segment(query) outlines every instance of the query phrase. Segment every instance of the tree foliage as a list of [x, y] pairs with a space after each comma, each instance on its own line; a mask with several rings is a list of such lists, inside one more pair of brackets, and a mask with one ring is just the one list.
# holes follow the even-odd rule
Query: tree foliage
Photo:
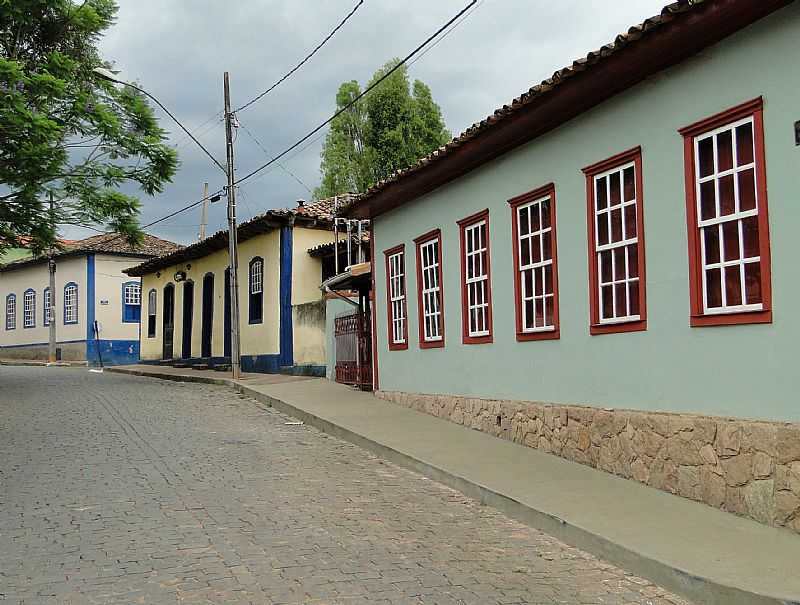
[[[132, 243], [141, 236], [138, 224], [139, 200], [119, 190], [122, 185], [133, 183], [149, 196], [159, 192], [174, 174], [178, 164], [176, 152], [166, 144], [166, 137], [146, 100], [133, 89], [114, 85], [93, 73], [96, 67], [108, 67], [98, 52], [97, 41], [113, 23], [118, 8], [114, 0], [84, 0], [77, 4], [72, 0], [0, 0], [0, 250], [19, 244], [20, 240], [30, 238], [35, 252], [53, 244], [59, 224], [102, 225], [125, 234]], [[50, 195], [55, 201], [53, 214], [48, 213]]]
[[[321, 155], [322, 182], [315, 192], [318, 199], [349, 192], [362, 192], [399, 169], [407, 167], [446, 143], [451, 137], [443, 121], [440, 108], [434, 101], [429, 87], [418, 79], [411, 83], [404, 64], [367, 95], [332, 121]], [[362, 92], [357, 81], [352, 81], [341, 84], [336, 96], [337, 110], [341, 110]], [[399, 62], [394, 58], [374, 74], [368, 85], [373, 85]]]

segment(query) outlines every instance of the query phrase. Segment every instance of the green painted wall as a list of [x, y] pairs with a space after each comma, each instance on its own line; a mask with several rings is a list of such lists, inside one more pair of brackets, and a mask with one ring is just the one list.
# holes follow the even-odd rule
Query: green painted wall
[[[375, 220], [378, 347], [381, 390], [442, 393], [652, 410], [664, 410], [800, 421], [798, 338], [800, 334], [800, 148], [794, 146], [793, 123], [800, 118], [800, 5], [795, 4], [761, 21], [690, 60], [643, 83], [565, 125], [438, 190]], [[774, 324], [690, 329], [682, 137], [676, 129], [763, 94], [772, 256]], [[643, 149], [644, 205], [647, 269], [648, 328], [647, 332], [589, 336], [585, 182], [581, 168], [639, 144]], [[561, 327], [560, 341], [515, 342], [509, 198], [552, 181], [556, 184]], [[469, 346], [461, 344], [459, 245], [456, 221], [488, 206], [490, 213], [495, 343]], [[445, 300], [446, 348], [419, 350], [413, 238], [435, 227], [442, 227]], [[388, 352], [383, 249], [406, 242], [410, 347], [407, 351]]]

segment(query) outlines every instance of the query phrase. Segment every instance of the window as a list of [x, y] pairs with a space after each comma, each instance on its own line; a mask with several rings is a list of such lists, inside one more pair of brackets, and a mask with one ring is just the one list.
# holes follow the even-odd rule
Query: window
[[488, 209], [457, 222], [460, 228], [462, 309], [462, 340], [464, 344], [479, 344], [492, 342], [492, 317], [489, 236], [489, 213]]
[[157, 302], [157, 292], [155, 289], [151, 289], [148, 294], [148, 319], [147, 334], [148, 338], [155, 338], [156, 334], [156, 324]]
[[559, 323], [557, 253], [555, 218], [555, 189], [553, 184], [549, 184], [509, 200], [512, 212], [512, 230], [515, 298], [516, 336], [518, 341], [547, 340], [560, 338]]
[[24, 328], [31, 328], [35, 327], [35, 302], [36, 294], [33, 289], [29, 289], [24, 292], [23, 301], [23, 324]]
[[589, 242], [590, 312], [590, 333], [597, 334], [646, 330], [645, 264], [642, 202], [643, 196], [641, 148], [635, 148], [584, 169], [587, 179], [587, 210]]
[[122, 285], [123, 305], [123, 310], [122, 321], [125, 323], [139, 323], [141, 314], [141, 286], [139, 282], [127, 282]]
[[406, 289], [405, 260], [404, 244], [385, 251], [388, 309], [388, 338], [390, 350], [398, 350], [407, 349], [408, 344]]
[[74, 324], [78, 323], [78, 286], [73, 282], [69, 282], [64, 289], [64, 324]]
[[441, 259], [441, 231], [437, 229], [416, 239], [418, 306], [420, 348], [435, 348], [444, 346], [443, 294], [441, 287], [442, 276]]
[[44, 289], [43, 294], [43, 322], [44, 326], [49, 326], [52, 319], [52, 294], [49, 287]]
[[763, 130], [762, 98], [754, 100], [680, 130], [685, 142], [685, 155], [690, 284], [691, 325], [698, 326], [772, 322], [770, 257]]
[[252, 324], [262, 323], [263, 319], [263, 270], [264, 262], [261, 257], [255, 257], [250, 261], [249, 268], [249, 323]]
[[16, 328], [16, 295], [10, 293], [6, 298], [6, 330], [12, 330]]

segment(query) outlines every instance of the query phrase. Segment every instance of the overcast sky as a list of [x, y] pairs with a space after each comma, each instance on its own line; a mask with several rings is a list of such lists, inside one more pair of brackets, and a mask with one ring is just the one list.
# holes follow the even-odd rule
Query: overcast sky
[[[168, 106], [224, 164], [224, 128], [215, 116], [223, 107], [222, 73], [230, 71], [233, 105], [238, 107], [269, 86], [309, 52], [357, 4], [357, 0], [120, 0], [118, 22], [101, 42], [102, 54], [121, 70], [120, 77], [137, 82]], [[575, 59], [603, 45], [630, 26], [658, 13], [665, 0], [559, 0], [484, 0], [455, 30], [410, 67], [410, 75], [428, 83], [454, 136]], [[239, 114], [240, 121], [270, 153], [282, 151], [330, 116], [335, 107], [335, 92], [341, 82], [356, 79], [363, 85], [377, 68], [393, 57], [403, 57], [467, 4], [467, 0], [367, 0], [335, 37], [298, 72], [269, 95]], [[164, 115], [159, 113], [182, 162], [173, 182], [156, 198], [143, 197], [143, 224], [200, 198], [204, 180], [214, 190], [224, 185], [224, 174]], [[242, 220], [271, 208], [292, 206], [297, 199], [311, 197], [307, 189], [284, 170], [275, 167], [241, 185], [239, 215]], [[283, 162], [311, 190], [319, 183], [320, 140]], [[154, 234], [184, 243], [195, 240], [201, 211], [191, 210], [151, 229]], [[269, 159], [241, 127], [236, 142], [237, 174], [241, 176]], [[222, 228], [226, 216], [222, 202], [211, 207], [209, 232]]]

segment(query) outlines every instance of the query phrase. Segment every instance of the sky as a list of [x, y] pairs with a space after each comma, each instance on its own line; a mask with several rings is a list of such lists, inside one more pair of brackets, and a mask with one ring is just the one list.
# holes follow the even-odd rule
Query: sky
[[[119, 0], [118, 21], [100, 42], [101, 56], [114, 63], [120, 78], [138, 83], [171, 110], [220, 162], [225, 163], [224, 128], [219, 116], [223, 107], [223, 72], [230, 72], [232, 104], [237, 108], [262, 92], [298, 63], [343, 19], [359, 0]], [[456, 135], [571, 62], [613, 40], [616, 35], [660, 11], [666, 0], [558, 0], [483, 0], [444, 38], [409, 67], [410, 77], [427, 82], [451, 132]], [[342, 82], [356, 79], [363, 85], [384, 62], [408, 53], [468, 4], [468, 0], [365, 0], [353, 17], [307, 64], [267, 96], [238, 114], [240, 123], [235, 144], [237, 176], [244, 175], [299, 140], [334, 113], [336, 91]], [[321, 137], [298, 153], [289, 154], [281, 163], [242, 184], [238, 192], [238, 216], [243, 221], [270, 208], [293, 207], [298, 199], [308, 199], [320, 180], [319, 167], [324, 130]], [[164, 113], [155, 109], [180, 157], [180, 166], [172, 182], [156, 197], [141, 196], [143, 225], [201, 198], [204, 181], [214, 192], [225, 184], [225, 175]], [[184, 244], [196, 241], [201, 212], [198, 207], [153, 227], [149, 232]], [[225, 216], [224, 199], [210, 207], [208, 234], [224, 227]]]

